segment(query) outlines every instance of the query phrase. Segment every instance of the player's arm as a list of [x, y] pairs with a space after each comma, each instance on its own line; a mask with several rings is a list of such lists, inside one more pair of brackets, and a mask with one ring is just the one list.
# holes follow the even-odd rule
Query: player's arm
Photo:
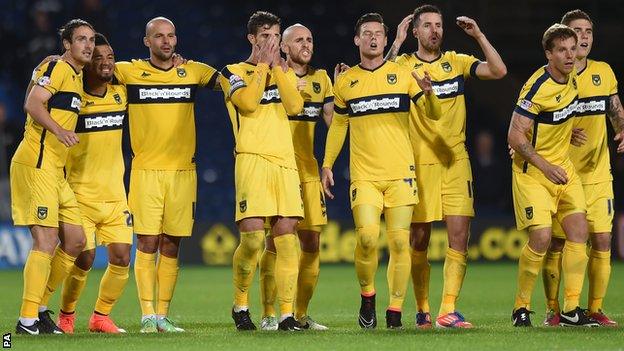
[[465, 16], [461, 16], [457, 18], [457, 25], [461, 27], [466, 33], [475, 39], [481, 48], [485, 56], [485, 62], [476, 63], [476, 68], [474, 72], [478, 78], [486, 80], [491, 79], [502, 79], [507, 73], [507, 69], [502, 59], [496, 50], [482, 32], [474, 20]]
[[335, 107], [335, 113], [331, 122], [327, 136], [325, 150], [321, 173], [321, 180], [325, 194], [331, 199], [335, 198], [330, 189], [334, 184], [332, 168], [334, 163], [338, 156], [343, 146], [348, 130], [348, 118], [345, 111]]
[[326, 98], [326, 101], [323, 106], [322, 112], [322, 116], [325, 123], [328, 127], [331, 125], [333, 117], [334, 111], [334, 105], [333, 98]]
[[53, 120], [46, 106], [47, 101], [52, 97], [52, 93], [46, 89], [38, 85], [34, 85], [29, 93], [24, 106], [24, 110], [39, 124], [54, 134], [62, 144], [68, 147], [75, 145], [79, 142], [78, 136], [72, 131], [62, 128], [57, 122]]
[[[271, 73], [275, 79], [282, 103], [288, 115], [293, 116], [299, 115], [303, 110], [304, 104], [304, 100], [297, 88], [296, 77], [292, 71], [284, 72], [281, 66], [274, 64]], [[294, 77], [289, 78], [287, 74], [292, 74]]]
[[266, 83], [269, 70], [269, 65], [266, 63], [258, 63], [255, 71], [248, 81], [244, 81], [240, 76], [224, 71], [222, 77], [229, 80], [230, 89], [229, 90], [229, 95], [232, 102], [240, 112], [246, 115], [249, 115], [254, 113], [260, 104]]
[[520, 155], [525, 160], [540, 170], [549, 180], [555, 184], [566, 184], [568, 180], [566, 172], [561, 167], [551, 164], [538, 154], [533, 146], [527, 137], [527, 133], [533, 128], [534, 120], [515, 111], [513, 111], [508, 133], [508, 144], [517, 154], [513, 157]]
[[[323, 119], [328, 127], [330, 126], [333, 118], [334, 108], [334, 96], [332, 84], [330, 78], [326, 75], [326, 85], [325, 94], [323, 102], [322, 115]], [[336, 81], [338, 76], [343, 70], [343, 66], [349, 67], [343, 64], [339, 64], [335, 66], [334, 75], [334, 81]]]
[[614, 140], [619, 142], [617, 148], [617, 153], [624, 153], [624, 110], [621, 103], [620, 99], [617, 93], [610, 96], [609, 107], [607, 111], [607, 115], [616, 134]]
[[442, 117], [441, 105], [439, 100], [433, 91], [432, 83], [429, 74], [425, 71], [423, 76], [420, 76], [416, 71], [412, 71], [411, 73], [420, 89], [420, 92], [416, 91], [414, 95], [411, 96], [414, 103], [419, 113], [427, 118], [434, 120], [438, 120]]
[[413, 14], [410, 14], [403, 19], [397, 27], [397, 34], [395, 39], [390, 49], [385, 57], [385, 60], [394, 61], [396, 58], [404, 41], [407, 37], [408, 30], [411, 23], [413, 19]]

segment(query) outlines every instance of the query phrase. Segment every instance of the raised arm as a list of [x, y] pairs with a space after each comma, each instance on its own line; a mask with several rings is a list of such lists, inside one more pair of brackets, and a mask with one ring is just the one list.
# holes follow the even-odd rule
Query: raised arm
[[616, 93], [610, 97], [609, 103], [609, 107], [607, 111], [607, 115], [616, 134], [614, 140], [619, 142], [617, 148], [617, 153], [624, 153], [624, 110], [618, 95]]
[[304, 100], [297, 88], [297, 84], [291, 81], [280, 65], [274, 64], [271, 73], [275, 79], [282, 103], [288, 115], [293, 116], [300, 114], [302, 112], [304, 104]]
[[457, 18], [457, 24], [469, 35], [475, 39], [483, 51], [486, 61], [479, 64], [478, 65], [475, 72], [478, 78], [486, 80], [491, 79], [502, 79], [507, 73], [507, 69], [502, 59], [496, 50], [482, 32], [474, 20], [465, 16], [461, 16]]
[[508, 144], [516, 153], [514, 157], [521, 156], [525, 160], [540, 170], [549, 180], [555, 184], [566, 184], [568, 180], [567, 174], [563, 168], [550, 163], [537, 153], [535, 149], [527, 137], [527, 132], [533, 128], [534, 122], [531, 118], [524, 116], [519, 113], [514, 111], [511, 120], [508, 133]]
[[407, 37], [408, 30], [413, 18], [413, 14], [410, 14], [403, 19], [397, 27], [397, 34], [395, 39], [390, 49], [385, 57], [385, 60], [394, 61], [396, 58], [404, 41]]

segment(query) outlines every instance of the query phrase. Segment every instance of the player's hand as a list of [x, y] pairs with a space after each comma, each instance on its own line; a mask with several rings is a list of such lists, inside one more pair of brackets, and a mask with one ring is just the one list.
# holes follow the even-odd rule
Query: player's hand
[[624, 153], [624, 129], [615, 135], [614, 140], [614, 141], [619, 142], [617, 148], [616, 152], [619, 153]]
[[420, 88], [421, 88], [425, 95], [429, 95], [433, 92], [431, 78], [428, 72], [426, 70], [421, 78], [417, 71], [412, 71], [412, 75], [416, 80]]
[[172, 56], [173, 62], [173, 67], [178, 67], [183, 64], [185, 64], [189, 61], [183, 57], [179, 54], [178, 53], [174, 53]]
[[575, 146], [579, 147], [583, 145], [587, 142], [587, 135], [584, 130], [583, 128], [573, 128], [572, 133], [571, 140], [571, 144]]
[[399, 45], [400, 45], [404, 42], [407, 37], [408, 30], [411, 22], [412, 22], [413, 18], [413, 14], [411, 14], [403, 18], [403, 19], [399, 24], [397, 27], [397, 32], [396, 37], [394, 42]]
[[300, 91], [304, 91], [307, 85], [307, 81], [305, 79], [301, 78], [300, 77], [297, 81], [297, 89]]
[[341, 62], [336, 65], [334, 71], [334, 82], [336, 82], [338, 76], [343, 73], [350, 68], [347, 64]]
[[331, 169], [326, 167], [323, 167], [321, 171], [321, 180], [325, 195], [331, 199], [334, 199], [334, 195], [330, 192], [330, 187], [335, 185], [334, 184], [333, 173]]
[[258, 63], [264, 63], [270, 66], [272, 64], [274, 57], [274, 38], [270, 37], [259, 45], [258, 45], [257, 49], [257, 53], [256, 55]]
[[512, 160], [515, 153], [515, 150], [510, 146], [512, 145], [508, 145], [508, 152], [510, 156], [510, 157]]
[[50, 55], [46, 57], [37, 65], [37, 68], [39, 68], [49, 62], [53, 61], [57, 61], [61, 59], [61, 56], [59, 55]]
[[75, 145], [79, 143], [79, 138], [77, 134], [73, 131], [68, 130], [61, 128], [55, 135], [60, 142], [67, 147], [70, 147]]
[[543, 173], [552, 183], [560, 185], [566, 184], [568, 181], [568, 177], [564, 169], [558, 166], [548, 163], [542, 170]]
[[482, 33], [475, 20], [465, 16], [460, 16], [456, 18], [456, 22], [458, 26], [462, 28], [467, 34], [474, 38], [482, 34]]

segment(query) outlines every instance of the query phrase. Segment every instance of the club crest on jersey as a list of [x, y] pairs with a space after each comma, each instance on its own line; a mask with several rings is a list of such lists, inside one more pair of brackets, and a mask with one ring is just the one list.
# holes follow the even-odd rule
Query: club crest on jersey
[[116, 93], [116, 94], [113, 95], [113, 97], [115, 101], [117, 104], [121, 104], [122, 102], [120, 95]]
[[37, 206], [37, 215], [38, 219], [43, 220], [47, 218], [48, 212], [48, 208], [43, 206], [39, 206], [38, 208]]
[[186, 70], [183, 68], [177, 68], [177, 73], [178, 77], [182, 78], [186, 77], [187, 73], [186, 75]]
[[452, 67], [449, 62], [442, 62], [441, 65], [442, 69], [446, 72], [447, 72], [447, 73], [452, 71]]
[[392, 85], [396, 84], [397, 80], [397, 78], [396, 74], [387, 74], [387, 82]]
[[321, 88], [320, 83], [316, 82], [312, 82], [313, 91], [318, 94], [321, 92]]
[[525, 208], [526, 218], [530, 220], [533, 218], [533, 207], [531, 206]]
[[244, 200], [239, 202], [239, 211], [242, 213], [246, 212], [247, 208], [247, 204], [246, 200]]
[[592, 75], [592, 83], [596, 86], [602, 85], [601, 84], [601, 79], [600, 75], [596, 74], [594, 75]]

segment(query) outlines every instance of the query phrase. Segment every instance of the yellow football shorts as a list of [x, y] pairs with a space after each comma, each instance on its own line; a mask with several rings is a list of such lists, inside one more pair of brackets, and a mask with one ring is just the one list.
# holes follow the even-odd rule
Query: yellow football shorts
[[294, 169], [286, 168], [273, 163], [259, 155], [242, 153], [236, 155], [235, 168], [235, 184], [236, 192], [235, 217], [236, 223], [244, 218], [259, 217], [271, 217], [278, 216], [303, 218], [304, 213], [302, 196], [298, 171]]
[[567, 216], [576, 213], [585, 213], [586, 209], [585, 195], [580, 179], [571, 166], [565, 168], [569, 179], [567, 184], [561, 185], [554, 184], [549, 180], [538, 170], [526, 173], [512, 171], [512, 190], [516, 223], [518, 231], [531, 226], [546, 227], [552, 227], [553, 218], [559, 222]]
[[299, 223], [297, 228], [303, 230], [310, 230], [323, 225], [327, 224], [326, 203], [322, 186], [319, 180], [301, 183], [303, 196], [304, 210], [304, 219]]
[[82, 216], [83, 227], [87, 238], [87, 242], [84, 250], [90, 250], [99, 245], [107, 245], [113, 243], [132, 244], [133, 234], [132, 215], [126, 201], [109, 202], [80, 200], [78, 203]]
[[128, 199], [128, 203], [134, 218], [134, 232], [143, 235], [158, 235], [162, 233], [173, 236], [187, 237], [191, 235], [194, 221], [196, 201], [197, 179], [195, 170], [143, 170], [132, 169], [130, 179], [130, 189]]
[[358, 205], [373, 205], [381, 210], [388, 208], [413, 205], [419, 202], [418, 193], [418, 188], [414, 178], [408, 178], [404, 179], [379, 181], [370, 181], [358, 180], [351, 182], [350, 193], [351, 209]]
[[419, 191], [419, 203], [415, 206], [412, 218], [412, 223], [427, 223], [442, 220], [444, 216], [451, 215], [474, 217], [474, 203], [473, 180], [469, 158], [455, 160], [451, 165], [441, 164], [424, 164], [416, 165], [416, 179]]
[[[586, 198], [587, 214], [587, 218], [589, 229], [589, 233], [611, 233], [612, 229], [612, 224], [614, 216], [614, 198], [612, 182], [608, 181], [594, 184], [584, 184], [583, 187]], [[552, 227], [553, 237], [560, 238], [565, 238], [565, 235], [559, 222], [554, 219]]]
[[82, 225], [80, 211], [74, 193], [65, 179], [62, 169], [53, 170], [33, 167], [12, 161], [10, 169], [11, 204], [13, 221], [16, 226], [24, 226], [35, 225], [58, 228], [60, 222], [78, 225]]

